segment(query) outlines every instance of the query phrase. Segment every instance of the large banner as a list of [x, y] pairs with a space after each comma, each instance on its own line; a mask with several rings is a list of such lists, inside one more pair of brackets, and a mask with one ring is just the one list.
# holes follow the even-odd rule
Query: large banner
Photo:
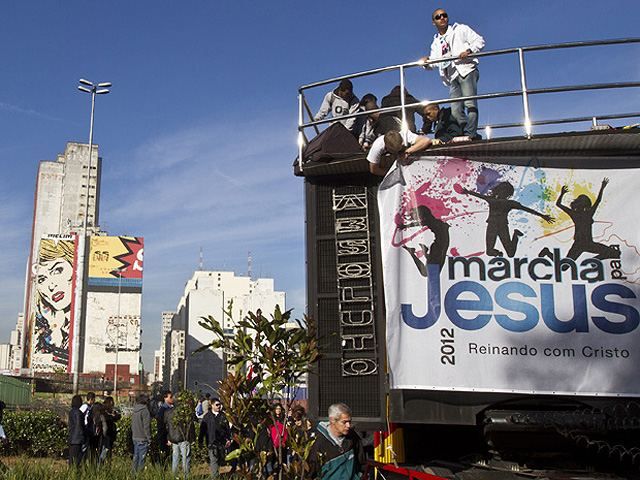
[[70, 371], [69, 360], [73, 334], [73, 315], [75, 295], [76, 245], [75, 236], [67, 235], [45, 235], [40, 241], [37, 261], [32, 266], [32, 281], [29, 326], [27, 334], [30, 344], [27, 364], [34, 373], [41, 372]]
[[640, 377], [636, 370], [639, 361], [640, 223], [633, 203], [640, 183], [640, 171], [633, 169], [582, 169], [542, 168], [484, 163], [441, 156], [392, 170], [381, 184], [378, 196], [381, 226], [384, 281], [387, 318], [387, 337], [391, 384], [393, 389], [416, 389], [557, 394], [640, 396]]
[[142, 237], [109, 236], [92, 236], [90, 243], [89, 270], [89, 278], [88, 283], [90, 291], [108, 291], [113, 292], [122, 291], [138, 293], [142, 291], [143, 261], [144, 243]]

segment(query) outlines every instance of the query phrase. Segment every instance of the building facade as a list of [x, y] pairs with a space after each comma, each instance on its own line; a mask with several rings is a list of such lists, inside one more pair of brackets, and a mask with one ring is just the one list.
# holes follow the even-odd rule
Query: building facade
[[11, 352], [12, 348], [11, 344], [0, 344], [0, 372], [4, 374], [11, 371], [11, 361], [12, 357]]
[[[221, 351], [208, 350], [192, 355], [199, 348], [210, 343], [214, 338], [212, 333], [200, 325], [201, 317], [212, 316], [221, 323], [227, 334], [233, 334], [236, 322], [249, 312], [260, 309], [266, 313], [273, 312], [277, 304], [285, 311], [285, 292], [274, 291], [274, 280], [266, 278], [253, 280], [249, 277], [237, 276], [232, 272], [214, 271], [196, 271], [185, 287], [184, 293], [171, 320], [171, 334], [164, 343], [166, 348], [165, 357], [164, 380], [165, 386], [175, 389], [186, 388], [196, 391], [212, 391], [225, 374], [224, 359]], [[232, 310], [230, 318], [225, 312], [232, 303]]]
[[164, 311], [161, 315], [161, 334], [160, 349], [156, 351], [157, 360], [155, 362], [156, 366], [154, 370], [155, 381], [162, 382], [164, 378], [164, 367], [166, 360], [166, 354], [167, 350], [166, 345], [166, 340], [167, 336], [171, 331], [173, 318], [175, 314], [174, 312]]
[[105, 376], [110, 367], [111, 372], [126, 370], [124, 377], [139, 373], [140, 357], [140, 326], [143, 244], [141, 237], [109, 237], [99, 228], [100, 185], [102, 160], [98, 155], [98, 146], [94, 145], [89, 159], [89, 145], [70, 141], [55, 161], [43, 161], [39, 163], [34, 199], [33, 225], [25, 285], [24, 313], [19, 314], [16, 330], [12, 334], [12, 369], [14, 373], [37, 374], [72, 372], [77, 364], [79, 374]]
[[[76, 251], [83, 247], [78, 241], [77, 232], [84, 232], [85, 216], [87, 232], [98, 233], [100, 179], [102, 161], [99, 157], [97, 144], [92, 147], [90, 159], [89, 145], [70, 141], [66, 146], [64, 153], [58, 155], [55, 161], [40, 161], [38, 168], [34, 198], [33, 223], [25, 283], [25, 302], [21, 341], [22, 357], [21, 370], [25, 373], [70, 371], [72, 362], [71, 355], [72, 342], [73, 326], [74, 315], [78, 314], [78, 305], [74, 305], [74, 295], [80, 294], [83, 286], [74, 273], [79, 263], [84, 262], [84, 255], [77, 255]], [[61, 262], [64, 277], [55, 278], [51, 268], [57, 260]], [[46, 294], [46, 288], [58, 288], [50, 299]], [[44, 312], [52, 312], [48, 316]]]

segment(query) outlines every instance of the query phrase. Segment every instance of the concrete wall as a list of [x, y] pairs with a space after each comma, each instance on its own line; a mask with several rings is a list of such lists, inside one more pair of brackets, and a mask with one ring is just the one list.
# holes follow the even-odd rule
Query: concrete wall
[[[208, 385], [215, 387], [225, 374], [224, 361], [221, 351], [208, 350], [192, 355], [199, 348], [210, 343], [213, 339], [213, 333], [199, 325], [201, 317], [212, 315], [224, 328], [232, 331], [236, 322], [250, 311], [256, 311], [259, 307], [268, 317], [273, 311], [277, 303], [284, 311], [286, 307], [284, 292], [274, 292], [274, 279], [263, 279], [253, 280], [248, 277], [237, 277], [233, 272], [211, 271], [196, 271], [191, 279], [186, 282], [184, 293], [179, 302], [172, 320], [172, 336], [178, 331], [184, 332], [185, 337], [184, 352], [179, 352], [179, 346], [169, 341], [165, 341], [165, 358], [163, 372], [163, 380], [166, 386], [175, 389], [183, 386], [196, 391], [206, 391], [211, 389]], [[230, 301], [234, 301], [231, 319], [224, 313]]]
[[[89, 154], [88, 144], [68, 142], [64, 154], [58, 156], [58, 162], [64, 163], [64, 200], [62, 204], [61, 219], [65, 220], [69, 219], [72, 226], [78, 226], [83, 224], [86, 206], [87, 184], [87, 170]], [[98, 224], [99, 216], [99, 193], [101, 166], [101, 160], [98, 156], [98, 146], [94, 144], [92, 152], [89, 186], [89, 207], [88, 226], [94, 226]], [[65, 229], [64, 223], [60, 228]]]
[[[85, 328], [83, 373], [98, 372], [105, 372], [105, 364], [114, 364], [116, 339], [118, 337], [118, 365], [130, 365], [131, 371], [137, 372], [139, 363], [141, 334], [140, 324], [141, 304], [141, 293], [87, 292], [87, 320]], [[119, 322], [118, 321], [118, 308], [120, 309]]]
[[198, 290], [191, 291], [188, 297], [187, 321], [185, 355], [187, 376], [186, 377], [186, 388], [196, 391], [201, 388], [199, 384], [206, 384], [215, 385], [224, 375], [224, 369], [222, 351], [209, 349], [193, 354], [198, 349], [214, 340], [214, 334], [199, 324], [201, 318], [221, 311], [223, 304], [223, 292], [213, 288], [212, 284], [207, 282], [206, 286], [200, 285]]

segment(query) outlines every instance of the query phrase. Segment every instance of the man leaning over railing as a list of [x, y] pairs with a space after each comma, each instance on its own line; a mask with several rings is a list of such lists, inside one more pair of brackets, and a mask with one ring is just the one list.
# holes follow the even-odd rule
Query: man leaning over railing
[[[436, 9], [432, 15], [432, 22], [437, 31], [432, 42], [430, 55], [421, 59], [425, 62], [453, 56], [458, 58], [456, 60], [437, 63], [443, 83], [449, 87], [450, 99], [477, 95], [477, 82], [479, 78], [479, 73], [477, 68], [478, 60], [474, 58], [468, 58], [471, 54], [479, 52], [485, 45], [484, 39], [467, 25], [455, 23], [450, 26], [447, 12], [443, 9]], [[464, 134], [469, 136], [473, 140], [482, 138], [477, 134], [478, 118], [477, 100], [473, 99], [462, 102], [452, 102], [451, 106], [453, 115], [457, 121], [464, 129]], [[433, 68], [430, 64], [425, 68]]]
[[452, 141], [454, 138], [463, 136], [463, 132], [462, 128], [458, 123], [453, 116], [451, 108], [441, 108], [438, 104], [430, 103], [423, 108], [423, 112], [425, 119], [430, 123], [423, 125], [422, 134], [433, 133], [434, 139], [433, 144], [436, 145], [440, 142], [445, 143]]
[[432, 140], [425, 136], [420, 136], [410, 131], [405, 131], [402, 133], [395, 131], [389, 131], [383, 136], [377, 138], [373, 143], [368, 153], [367, 158], [370, 173], [380, 176], [384, 176], [390, 168], [394, 161], [407, 165], [411, 163], [410, 155], [426, 149], [431, 145]]

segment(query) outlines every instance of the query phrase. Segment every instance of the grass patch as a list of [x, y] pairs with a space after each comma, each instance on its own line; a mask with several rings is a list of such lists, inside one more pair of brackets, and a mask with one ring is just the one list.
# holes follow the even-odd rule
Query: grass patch
[[[2, 463], [0, 478], [4, 480], [119, 480], [128, 480], [133, 478], [131, 468], [131, 460], [124, 458], [114, 458], [109, 462], [99, 467], [89, 464], [84, 464], [77, 468], [69, 468], [66, 461], [46, 458], [12, 457], [4, 457]], [[139, 480], [173, 480], [170, 466], [165, 469], [147, 459], [144, 470], [135, 478]], [[209, 472], [208, 465], [203, 463], [194, 463], [192, 458], [191, 472], [190, 479], [197, 480], [209, 478]], [[224, 475], [225, 479], [234, 480], [237, 475]], [[222, 467], [221, 472], [229, 469]]]

